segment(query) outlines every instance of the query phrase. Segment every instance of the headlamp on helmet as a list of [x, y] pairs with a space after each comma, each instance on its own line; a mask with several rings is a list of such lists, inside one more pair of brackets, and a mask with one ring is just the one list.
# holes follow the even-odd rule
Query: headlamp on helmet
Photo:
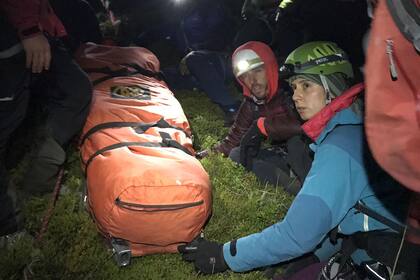
[[260, 66], [264, 64], [264, 63], [261, 59], [253, 50], [249, 49], [238, 50], [232, 57], [233, 71], [235, 76], [238, 77], [243, 74]]
[[250, 63], [249, 62], [245, 60], [242, 60], [237, 63], [237, 68], [238, 70], [243, 72], [248, 70], [250, 66]]
[[342, 73], [346, 78], [350, 79], [354, 77], [353, 70], [346, 53], [333, 42], [319, 41], [304, 44], [293, 51], [287, 58], [284, 65], [280, 67], [280, 78], [288, 78], [294, 75], [301, 74], [312, 74], [327, 75], [335, 73]]

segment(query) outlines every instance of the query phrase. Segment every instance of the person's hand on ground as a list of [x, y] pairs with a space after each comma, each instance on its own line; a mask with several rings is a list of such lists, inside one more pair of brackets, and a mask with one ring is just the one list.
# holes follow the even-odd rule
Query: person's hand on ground
[[224, 259], [223, 252], [223, 244], [212, 241], [209, 241], [205, 239], [200, 237], [185, 245], [178, 246], [178, 250], [182, 255], [183, 260], [190, 262], [193, 262], [196, 270], [197, 271], [204, 274], [211, 274], [220, 273], [226, 271], [228, 267]]

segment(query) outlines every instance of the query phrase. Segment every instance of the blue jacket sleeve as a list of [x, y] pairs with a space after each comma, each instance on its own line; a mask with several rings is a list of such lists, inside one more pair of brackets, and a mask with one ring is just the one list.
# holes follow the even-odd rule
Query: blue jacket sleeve
[[297, 196], [283, 221], [277, 223], [265, 229], [261, 232], [257, 233], [238, 239], [236, 246], [237, 252], [234, 257], [230, 251], [230, 243], [226, 243], [223, 248], [225, 261], [232, 270], [240, 272], [249, 270], [258, 267], [274, 264], [294, 258], [312, 250], [319, 244], [327, 232], [331, 222], [330, 218], [331, 216], [330, 211], [325, 203], [317, 197], [302, 194]]
[[360, 167], [351, 157], [348, 153], [333, 145], [324, 145], [317, 150], [311, 170], [306, 179], [303, 187], [293, 202], [284, 220], [277, 223], [257, 233], [238, 239], [236, 246], [236, 256], [231, 252], [230, 243], [225, 243], [223, 249], [224, 257], [228, 265], [232, 270], [240, 272], [285, 261], [300, 256], [305, 253], [313, 251], [331, 229], [337, 226], [357, 200], [361, 191], [352, 189], [354, 181], [349, 174]]

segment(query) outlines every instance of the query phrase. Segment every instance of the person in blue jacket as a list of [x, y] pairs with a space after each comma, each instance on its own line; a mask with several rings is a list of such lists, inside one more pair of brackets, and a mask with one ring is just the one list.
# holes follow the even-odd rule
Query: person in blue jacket
[[315, 253], [319, 260], [326, 260], [338, 250], [331, 243], [328, 235], [334, 228], [343, 235], [376, 230], [391, 230], [385, 225], [357, 211], [353, 207], [359, 201], [384, 216], [397, 222], [402, 221], [407, 196], [403, 189], [396, 187], [395, 181], [382, 177], [371, 178], [373, 174], [365, 160], [362, 109], [358, 98], [364, 87], [361, 83], [348, 88], [353, 77], [353, 70], [345, 52], [332, 42], [309, 42], [295, 49], [287, 58], [281, 72], [290, 74], [289, 82], [294, 92], [293, 99], [297, 110], [304, 123], [302, 127], [305, 132], [313, 141], [314, 160], [302, 188], [295, 198], [284, 219], [259, 232], [222, 244], [200, 238], [178, 248], [183, 255], [184, 260], [194, 262], [196, 270], [206, 274], [218, 273], [230, 269], [236, 272], [242, 272], [291, 260], [311, 252]]

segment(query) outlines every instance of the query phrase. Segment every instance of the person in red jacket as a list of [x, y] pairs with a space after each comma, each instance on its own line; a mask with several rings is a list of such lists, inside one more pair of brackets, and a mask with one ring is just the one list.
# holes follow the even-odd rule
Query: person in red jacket
[[[10, 136], [25, 118], [31, 95], [39, 103], [46, 114], [41, 126], [36, 130], [38, 142], [31, 153], [30, 167], [24, 176], [23, 189], [25, 194], [42, 194], [50, 191], [54, 183], [54, 179], [66, 157], [64, 150], [73, 136], [79, 132], [83, 126], [88, 113], [92, 90], [90, 82], [87, 76], [74, 61], [59, 39], [66, 35], [66, 31], [62, 24], [55, 14], [47, 0], [0, 0], [0, 24], [1, 34], [8, 34], [0, 40], [0, 80], [2, 87], [0, 96], [0, 236], [12, 233], [18, 229], [16, 218], [16, 210], [11, 197], [7, 194], [8, 188], [7, 174], [5, 164], [5, 156]], [[37, 92], [28, 90], [37, 83]]]
[[[234, 75], [242, 87], [244, 98], [234, 122], [228, 134], [214, 149], [219, 152], [242, 164], [249, 170], [253, 171], [260, 180], [264, 183], [268, 182], [274, 185], [281, 185], [288, 191], [296, 195], [310, 167], [312, 161], [309, 149], [302, 139], [302, 133], [297, 115], [294, 110], [293, 103], [279, 84], [278, 65], [275, 55], [268, 45], [255, 41], [250, 41], [237, 48], [233, 54], [232, 61]], [[266, 137], [274, 144], [268, 148], [260, 149], [261, 143]], [[290, 177], [291, 170], [296, 174], [298, 179]]]

